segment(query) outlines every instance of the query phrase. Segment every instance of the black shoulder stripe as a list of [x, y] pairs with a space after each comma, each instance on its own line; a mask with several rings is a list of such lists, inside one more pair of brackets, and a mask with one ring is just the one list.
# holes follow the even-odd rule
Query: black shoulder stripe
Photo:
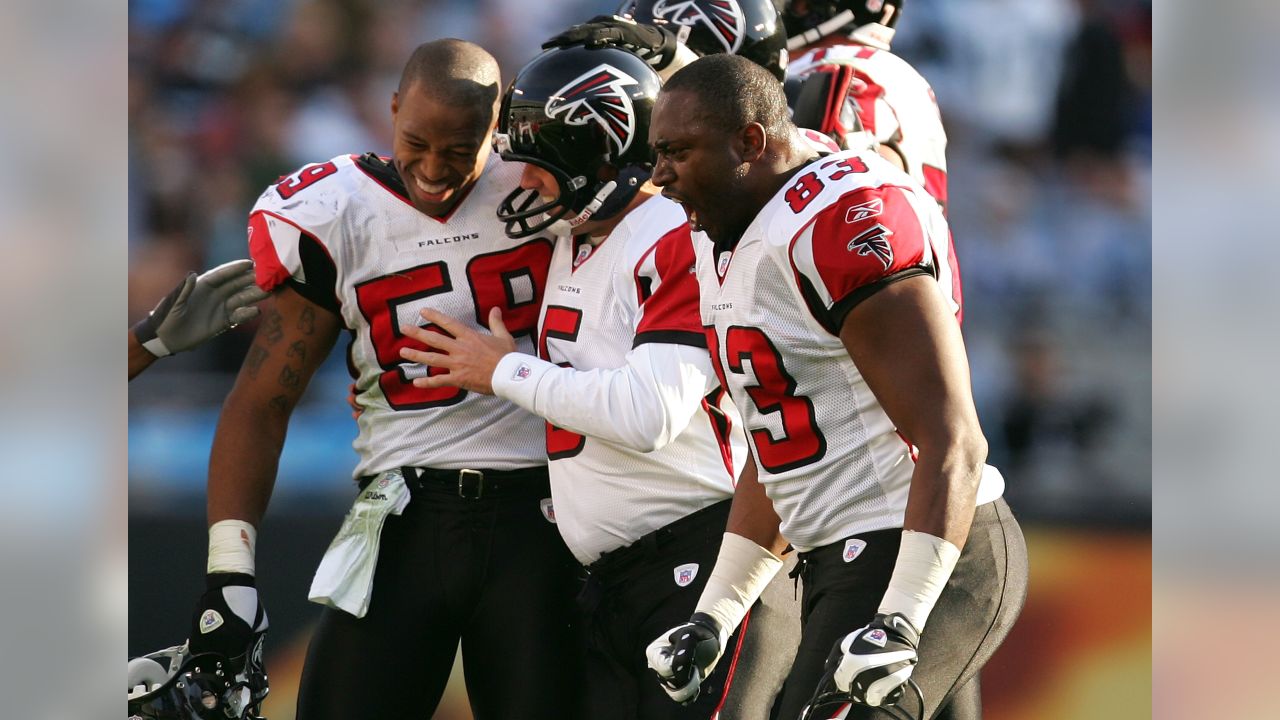
[[828, 330], [838, 336], [845, 320], [850, 311], [859, 304], [886, 287], [902, 280], [920, 275], [933, 275], [932, 269], [922, 265], [917, 265], [903, 269], [878, 281], [858, 288], [845, 297], [834, 304], [829, 312]]
[[374, 153], [370, 152], [363, 155], [355, 160], [355, 164], [379, 183], [407, 201], [409, 197], [402, 179], [392, 163], [380, 157]]
[[327, 252], [313, 236], [303, 233], [299, 240], [299, 251], [306, 282], [302, 283], [292, 278], [287, 279], [287, 283], [304, 298], [340, 316], [342, 311], [338, 293], [336, 268]]

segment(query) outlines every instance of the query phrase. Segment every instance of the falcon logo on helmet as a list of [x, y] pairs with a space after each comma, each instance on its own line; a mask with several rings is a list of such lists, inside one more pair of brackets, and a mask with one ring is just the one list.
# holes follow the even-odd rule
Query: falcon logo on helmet
[[736, 53], [742, 45], [745, 34], [745, 14], [736, 0], [658, 0], [652, 11], [655, 18], [663, 19], [680, 25], [693, 26], [699, 23], [704, 24], [723, 45], [725, 53]]
[[847, 247], [848, 251], [857, 251], [858, 255], [863, 256], [873, 255], [882, 262], [886, 270], [891, 266], [893, 259], [892, 248], [887, 238], [894, 233], [881, 224], [878, 223], [872, 227], [864, 231], [850, 241]]
[[635, 133], [635, 115], [630, 96], [623, 88], [640, 84], [635, 78], [608, 64], [602, 64], [571, 81], [554, 93], [544, 106], [546, 115], [553, 118], [563, 113], [566, 125], [585, 125], [593, 121], [599, 123], [609, 137], [616, 143], [619, 155], [624, 153], [633, 141]]

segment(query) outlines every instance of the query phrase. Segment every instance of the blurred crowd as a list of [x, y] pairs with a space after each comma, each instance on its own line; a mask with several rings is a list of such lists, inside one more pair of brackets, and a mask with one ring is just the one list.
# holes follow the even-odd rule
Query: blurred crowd
[[[1151, 140], [1151, 1], [1142, 0], [909, 0], [893, 48], [931, 80], [948, 127], [949, 212], [963, 275], [966, 332], [978, 404], [995, 463], [1009, 479], [1008, 500], [1028, 519], [1146, 525], [1150, 522]], [[129, 24], [129, 314], [136, 321], [186, 272], [246, 256], [245, 217], [264, 187], [300, 166], [342, 154], [390, 150], [390, 97], [410, 50], [424, 40], [452, 36], [476, 41], [497, 56], [507, 78], [536, 54], [540, 42], [564, 26], [618, 7], [614, 0], [131, 0]], [[210, 426], [242, 356], [249, 330], [241, 328], [197, 352], [159, 364], [130, 389], [130, 478], [203, 485], [203, 462], [164, 469], [185, 422]], [[331, 421], [314, 425], [316, 434], [338, 427], [344, 440], [354, 435], [343, 401], [348, 380], [341, 353], [335, 353], [303, 403]], [[332, 487], [340, 490], [354, 456], [330, 437], [310, 439], [351, 455], [349, 464], [332, 471]], [[306, 420], [290, 434], [290, 442], [308, 443]], [[199, 477], [142, 477], [177, 473]]]

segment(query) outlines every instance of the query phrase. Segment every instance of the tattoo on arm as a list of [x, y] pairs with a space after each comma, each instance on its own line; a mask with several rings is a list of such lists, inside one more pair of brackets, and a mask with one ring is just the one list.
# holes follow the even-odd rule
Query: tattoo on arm
[[289, 404], [285, 395], [280, 395], [273, 398], [269, 403], [269, 407], [274, 410], [283, 412], [288, 410]]
[[298, 370], [291, 366], [283, 366], [278, 377], [278, 384], [282, 387], [291, 390], [297, 390], [301, 387], [302, 381], [302, 375]]
[[262, 332], [263, 337], [267, 340], [268, 344], [274, 345], [284, 338], [284, 330], [282, 324], [282, 318], [279, 312], [272, 310], [263, 321]]
[[302, 362], [306, 361], [308, 351], [307, 344], [300, 340], [294, 342], [290, 347], [287, 353], [287, 357], [292, 358], [297, 358]]
[[303, 308], [295, 327], [307, 335], [312, 335], [315, 330], [315, 319], [314, 307], [308, 306]]
[[249, 350], [244, 362], [244, 370], [250, 378], [256, 378], [264, 362], [270, 354], [264, 348], [259, 345], [255, 344]]

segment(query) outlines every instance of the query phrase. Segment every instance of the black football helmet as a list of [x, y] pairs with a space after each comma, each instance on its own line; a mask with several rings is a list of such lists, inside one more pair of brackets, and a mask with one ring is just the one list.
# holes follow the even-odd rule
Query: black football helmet
[[620, 14], [625, 14], [644, 24], [667, 24], [687, 27], [687, 37], [681, 38], [685, 45], [700, 55], [725, 53], [741, 55], [766, 68], [780, 80], [784, 79], [788, 62], [786, 29], [783, 24], [779, 0], [627, 0], [620, 9]]
[[187, 645], [172, 647], [130, 660], [128, 664], [128, 720], [262, 720], [258, 715], [260, 704], [270, 691], [262, 663], [262, 642], [265, 635], [259, 634], [246, 656], [244, 667], [237, 669], [235, 663], [218, 653], [190, 654]]
[[607, 219], [622, 211], [652, 173], [655, 156], [648, 144], [650, 117], [662, 81], [646, 62], [630, 52], [610, 47], [569, 46], [547, 50], [521, 69], [504, 94], [493, 145], [504, 160], [526, 162], [551, 172], [560, 188], [556, 198], [540, 198], [536, 190], [515, 189], [499, 205], [498, 214], [511, 238], [523, 238], [549, 229], [568, 233], [590, 219]]
[[789, 50], [795, 50], [835, 33], [852, 33], [865, 26], [879, 26], [866, 29], [870, 45], [881, 45], [887, 49], [905, 0], [787, 0], [783, 18], [789, 40], [787, 46]]

